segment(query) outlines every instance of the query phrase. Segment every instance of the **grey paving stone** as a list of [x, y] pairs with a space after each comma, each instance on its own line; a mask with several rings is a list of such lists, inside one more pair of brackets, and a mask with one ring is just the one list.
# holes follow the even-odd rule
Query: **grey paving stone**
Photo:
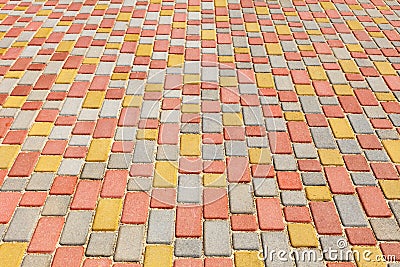
[[83, 179], [103, 179], [105, 170], [106, 168], [106, 163], [94, 162], [88, 162], [84, 165], [80, 178]]
[[[253, 94], [257, 95], [258, 93], [258, 89], [256, 85], [254, 84], [239, 84], [239, 93], [242, 94]], [[246, 75], [242, 73], [244, 72], [238, 71], [239, 75]]]
[[9, 177], [5, 179], [2, 186], [1, 187], [1, 191], [13, 191], [20, 192], [24, 190], [28, 181], [28, 179], [20, 178], [11, 178]]
[[36, 208], [30, 207], [28, 208], [18, 207], [15, 212], [6, 232], [4, 237], [4, 241], [9, 242], [29, 242], [31, 238], [35, 228], [40, 215], [40, 208]]
[[374, 133], [374, 131], [371, 125], [368, 120], [364, 114], [350, 114], [347, 116], [352, 127], [355, 133], [362, 134], [370, 134]]
[[391, 139], [396, 140], [400, 138], [399, 135], [395, 129], [377, 129], [376, 132], [378, 136], [379, 139]]
[[274, 156], [273, 154], [273, 161], [275, 168], [275, 170], [280, 171], [295, 171], [297, 170], [297, 166], [296, 161], [293, 155], [279, 155], [275, 154]]
[[265, 126], [267, 131], [286, 131], [286, 124], [284, 119], [280, 118], [266, 118], [265, 121]]
[[300, 174], [304, 185], [319, 186], [321, 186], [326, 185], [326, 181], [324, 176], [322, 173], [314, 172], [304, 172]]
[[157, 160], [161, 160], [176, 161], [178, 160], [179, 151], [179, 147], [176, 145], [159, 145], [157, 149], [157, 157], [156, 155]]
[[303, 206], [307, 205], [307, 200], [304, 192], [303, 191], [285, 190], [283, 191], [281, 191], [281, 196], [282, 204], [285, 206]]
[[386, 112], [385, 112], [381, 106], [364, 106], [363, 108], [365, 113], [368, 118], [386, 118], [387, 116]]
[[93, 213], [92, 211], [70, 211], [67, 217], [65, 225], [61, 235], [60, 244], [63, 245], [85, 245], [89, 231], [90, 226], [92, 221]]
[[54, 126], [49, 136], [49, 139], [60, 140], [68, 140], [68, 137], [69, 139], [73, 127], [71, 126]]
[[173, 240], [174, 235], [174, 231], [175, 211], [173, 210], [156, 210], [154, 209], [150, 211], [148, 226], [147, 243], [167, 244], [171, 244]]
[[74, 146], [88, 146], [90, 142], [91, 137], [90, 136], [78, 135], [74, 135], [70, 138], [69, 143], [69, 145]]
[[154, 160], [154, 153], [155, 143], [154, 141], [142, 140], [138, 140], [136, 144], [135, 143], [135, 147], [133, 155], [133, 162], [136, 163], [152, 163]]
[[65, 216], [67, 212], [71, 197], [70, 196], [58, 195], [49, 195], [47, 199], [42, 211], [42, 215], [47, 216]]
[[384, 150], [364, 150], [365, 155], [368, 161], [386, 162], [390, 161], [389, 160], [389, 158], [387, 154]]
[[397, 219], [389, 218], [371, 218], [370, 221], [371, 226], [374, 233], [378, 241], [400, 241], [400, 228], [396, 220]]
[[271, 197], [276, 196], [278, 195], [277, 184], [276, 180], [274, 179], [254, 178], [251, 180], [253, 181], [254, 195], [260, 197]]
[[228, 221], [222, 220], [208, 220], [204, 222], [204, 254], [207, 256], [225, 256], [229, 257], [232, 253], [231, 249], [230, 236], [230, 227]]
[[400, 224], [400, 201], [390, 201], [389, 204], [391, 209], [393, 213], [395, 218], [396, 218], [398, 223]]
[[275, 251], [283, 251], [287, 252], [290, 251], [289, 244], [289, 240], [286, 232], [261, 232], [261, 236], [263, 251], [266, 266], [277, 267], [284, 267], [293, 266], [293, 262], [291, 258], [287, 257], [288, 261], [283, 261], [278, 258], [275, 252], [275, 255], [270, 252]]
[[260, 249], [260, 245], [259, 234], [255, 232], [236, 232], [232, 234], [233, 240], [233, 248], [236, 250], [258, 250]]
[[203, 146], [202, 144], [202, 156], [203, 160], [223, 160], [224, 158], [224, 149], [223, 145], [208, 145], [204, 144]]
[[[349, 244], [348, 240], [345, 237], [341, 236], [321, 236], [320, 239], [321, 246], [323, 250], [323, 255], [325, 260], [328, 261], [348, 261], [353, 260], [353, 254], [352, 254], [348, 244]], [[338, 251], [335, 253], [328, 253], [332, 251]]]
[[65, 101], [63, 106], [60, 112], [60, 115], [71, 116], [77, 116], [81, 108], [83, 102], [83, 98], [72, 98], [68, 97]]
[[189, 239], [177, 238], [175, 241], [175, 250], [174, 252], [175, 256], [180, 257], [186, 257], [197, 258], [201, 257], [202, 253], [202, 251], [203, 243], [201, 239]]
[[221, 114], [211, 113], [213, 114], [208, 113], [204, 113], [203, 115], [202, 113], [202, 131], [206, 133], [217, 133], [222, 132], [222, 116]]
[[114, 250], [114, 246], [116, 239], [116, 234], [113, 232], [92, 232], [90, 236], [88, 244], [86, 250], [86, 256], [101, 257], [108, 257], [113, 255]]
[[312, 137], [317, 148], [321, 148], [332, 149], [337, 148], [337, 146], [333, 136], [329, 128], [327, 127], [311, 127], [310, 129]]
[[115, 118], [118, 116], [120, 107], [121, 107], [121, 100], [115, 100], [105, 99], [99, 116], [102, 118]]
[[265, 136], [266, 137], [247, 137], [247, 145], [248, 147], [261, 148], [265, 148], [269, 147], [268, 140], [269, 139]]
[[76, 176], [79, 175], [80, 172], [84, 163], [84, 160], [80, 159], [66, 159], [64, 158], [61, 163], [59, 168], [57, 174], [62, 175]]
[[141, 259], [143, 247], [143, 242], [142, 242], [144, 235], [144, 225], [122, 225], [119, 230], [116, 248], [114, 256], [114, 260], [117, 261], [129, 262], [132, 261], [140, 261]]
[[247, 107], [244, 107], [242, 108], [243, 112], [243, 116], [244, 124], [247, 126], [256, 126], [263, 125], [264, 117], [263, 119], [263, 114], [261, 108], [258, 106], [251, 106]]
[[199, 134], [201, 130], [200, 125], [201, 124], [195, 123], [183, 123], [185, 124], [181, 124], [180, 132], [183, 133]]
[[37, 113], [36, 111], [21, 110], [13, 122], [10, 129], [13, 130], [25, 130], [29, 129], [35, 118]]
[[369, 225], [367, 221], [360, 203], [358, 199], [355, 195], [334, 195], [334, 201], [336, 205], [339, 215], [343, 225], [347, 227], [361, 227]]
[[299, 99], [300, 102], [304, 113], [322, 113], [318, 100], [318, 98], [313, 96], [300, 96]]
[[160, 108], [159, 109], [160, 104], [159, 101], [153, 101], [145, 100], [147, 101], [143, 101], [140, 116], [144, 119], [154, 119], [158, 118], [158, 116]]
[[243, 141], [227, 141], [226, 140], [225, 145], [226, 156], [247, 156], [248, 152], [247, 151], [247, 147], [245, 142]]
[[322, 251], [318, 249], [313, 249], [307, 248], [305, 249], [297, 249], [293, 250], [296, 263], [296, 267], [323, 267], [325, 266], [322, 260]]
[[47, 139], [46, 137], [32, 136], [28, 136], [22, 146], [22, 150], [25, 151], [39, 151], [43, 149]]
[[302, 159], [310, 159], [317, 158], [317, 152], [314, 145], [313, 144], [301, 143], [293, 143], [293, 146], [296, 157]]
[[54, 174], [52, 173], [34, 173], [29, 180], [29, 182], [26, 188], [26, 190], [35, 191], [45, 191], [49, 190], [53, 182], [54, 176]]
[[372, 185], [376, 185], [377, 183], [376, 179], [375, 178], [372, 173], [366, 172], [359, 172], [357, 173], [351, 173], [351, 177], [354, 184], [354, 185], [359, 186]]
[[180, 175], [179, 177], [178, 190], [178, 202], [185, 203], [200, 203], [201, 201], [202, 187], [200, 175]]
[[245, 213], [250, 214], [254, 213], [254, 203], [251, 185], [249, 184], [230, 184], [229, 187], [229, 203], [231, 213]]
[[346, 154], [359, 154], [361, 153], [361, 149], [359, 146], [357, 141], [352, 139], [344, 139], [342, 140], [338, 140], [337, 143], [341, 153]]
[[24, 258], [22, 263], [21, 266], [22, 267], [39, 267], [37, 266], [44, 267], [50, 267], [51, 261], [52, 256], [48, 254], [27, 254]]
[[128, 181], [127, 190], [130, 191], [147, 191], [151, 190], [152, 184], [152, 179], [145, 177], [133, 177], [135, 178], [130, 178]]
[[109, 157], [108, 168], [113, 169], [128, 169], [132, 160], [132, 154], [124, 153], [117, 153], [115, 154], [111, 154]]

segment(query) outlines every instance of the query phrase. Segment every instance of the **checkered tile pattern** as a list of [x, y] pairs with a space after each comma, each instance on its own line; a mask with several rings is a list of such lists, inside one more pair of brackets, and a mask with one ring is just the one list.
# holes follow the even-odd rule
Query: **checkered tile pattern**
[[[0, 0], [0, 266], [43, 267], [47, 266], [182, 267], [280, 267], [400, 267], [400, 2], [396, 0], [148, 0]], [[314, 262], [288, 257], [285, 253], [313, 253], [318, 257]], [[369, 253], [369, 259], [347, 255]], [[393, 262], [383, 262], [384, 255]]]

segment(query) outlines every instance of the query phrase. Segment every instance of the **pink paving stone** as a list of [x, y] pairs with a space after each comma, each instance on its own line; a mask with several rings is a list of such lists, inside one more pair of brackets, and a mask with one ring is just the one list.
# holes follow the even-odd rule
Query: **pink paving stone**
[[32, 173], [40, 154], [39, 152], [27, 152], [23, 153], [20, 153], [16, 159], [8, 175], [11, 177], [26, 177], [30, 175]]
[[249, 182], [250, 180], [250, 173], [248, 159], [243, 157], [230, 157], [226, 159], [227, 169], [227, 173], [228, 181], [231, 182]]
[[178, 206], [176, 216], [176, 228], [175, 232], [177, 237], [202, 237], [202, 220], [203, 214], [201, 206]]
[[104, 180], [100, 196], [104, 198], [122, 198], [124, 195], [127, 182], [128, 172], [127, 170], [108, 170], [105, 174]]
[[181, 157], [179, 160], [179, 171], [180, 173], [193, 174], [197, 174], [201, 172], [203, 167], [201, 158], [187, 157]]
[[142, 224], [146, 223], [147, 219], [149, 203], [149, 195], [145, 192], [130, 192], [126, 194], [121, 220], [122, 223], [131, 224]]
[[318, 233], [324, 235], [341, 235], [342, 231], [340, 220], [333, 202], [311, 202], [310, 205], [311, 210], [314, 220], [316, 227]]
[[64, 223], [64, 217], [42, 217], [39, 221], [37, 226], [33, 235], [27, 251], [34, 253], [52, 253], [55, 249], [63, 227]]
[[61, 267], [65, 266], [74, 267], [80, 267], [81, 265], [82, 259], [84, 252], [84, 248], [82, 247], [60, 247], [56, 249], [56, 250], [52, 264], [53, 267]]
[[165, 123], [161, 124], [159, 132], [158, 141], [159, 144], [178, 144], [179, 140], [179, 133], [180, 129], [179, 124], [178, 124]]
[[354, 189], [351, 179], [348, 173], [344, 167], [325, 167], [324, 169], [328, 183], [331, 189], [332, 193], [337, 194], [352, 194], [355, 192]]
[[2, 203], [2, 205], [0, 205], [0, 223], [5, 224], [9, 222], [21, 198], [22, 194], [17, 192], [0, 192], [0, 203]]
[[101, 181], [83, 180], [81, 180], [78, 184], [77, 188], [70, 207], [71, 209], [84, 210], [92, 210], [96, 208], [96, 205], [100, 191], [101, 185]]
[[257, 211], [259, 226], [261, 230], [273, 231], [280, 230], [284, 230], [285, 226], [284, 226], [282, 210], [280, 206], [280, 202], [279, 199], [273, 198], [260, 198], [256, 200]]

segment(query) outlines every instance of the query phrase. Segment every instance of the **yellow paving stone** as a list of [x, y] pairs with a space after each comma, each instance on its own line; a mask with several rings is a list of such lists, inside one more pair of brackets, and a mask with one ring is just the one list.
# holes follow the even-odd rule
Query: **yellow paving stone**
[[235, 54], [248, 54], [250, 53], [250, 49], [246, 47], [235, 47], [234, 50]]
[[0, 260], [1, 266], [8, 267], [18, 267], [21, 265], [23, 257], [27, 248], [28, 244], [29, 243], [21, 243], [17, 242], [19, 243], [4, 243], [0, 245]]
[[342, 69], [345, 73], [360, 73], [360, 72], [357, 65], [356, 64], [353, 60], [339, 60], [339, 63]]
[[346, 22], [348, 26], [351, 30], [363, 30], [364, 28], [360, 22], [356, 20], [347, 20]]
[[216, 22], [229, 22], [229, 16], [216, 16], [215, 19]]
[[1, 145], [0, 148], [0, 169], [7, 169], [11, 168], [12, 165], [18, 154], [20, 150], [20, 146], [18, 145]]
[[248, 150], [249, 158], [249, 162], [252, 164], [272, 164], [272, 160], [270, 150], [267, 148], [249, 148]]
[[274, 88], [275, 86], [273, 77], [271, 73], [256, 73], [257, 86], [261, 88]]
[[137, 56], [141, 56], [150, 57], [152, 55], [153, 49], [153, 45], [151, 44], [139, 44], [137, 47], [135, 55]]
[[119, 21], [129, 22], [132, 15], [131, 13], [124, 12], [120, 12], [122, 13], [118, 13], [120, 14], [118, 15], [116, 20]]
[[379, 62], [375, 61], [374, 64], [378, 71], [381, 75], [397, 75], [396, 71], [395, 70], [389, 62]]
[[351, 85], [343, 84], [337, 84], [332, 86], [336, 94], [339, 95], [354, 95], [354, 91], [353, 90], [350, 86]]
[[308, 200], [313, 201], [330, 201], [332, 200], [332, 196], [329, 187], [325, 186], [306, 186], [305, 189], [306, 195]]
[[369, 35], [374, 38], [383, 38], [386, 36], [381, 32], [369, 32]]
[[27, 98], [26, 96], [9, 96], [6, 100], [2, 106], [4, 108], [21, 108], [25, 102]]
[[[6, 18], [7, 18], [7, 14], [0, 14], [0, 20], [2, 20]], [[2, 37], [1, 35], [0, 38]]]
[[106, 45], [106, 49], [115, 49], [120, 50], [122, 46], [122, 44], [120, 43], [107, 43]]
[[133, 42], [134, 42], [138, 41], [140, 37], [139, 34], [126, 34], [124, 37], [124, 41]]
[[144, 259], [144, 263], [143, 267], [172, 267], [173, 261], [173, 247], [169, 245], [147, 245], [145, 250]]
[[186, 27], [186, 22], [173, 22], [172, 25], [173, 28], [180, 28], [185, 29]]
[[180, 155], [185, 156], [200, 156], [201, 152], [200, 149], [201, 139], [201, 135], [197, 134], [182, 134], [180, 138]]
[[216, 38], [216, 34], [215, 30], [202, 30], [201, 33], [201, 39], [204, 40], [215, 40]]
[[329, 124], [335, 137], [340, 139], [344, 139], [349, 138], [347, 139], [354, 138], [354, 133], [347, 119], [335, 118], [331, 118], [329, 119], [328, 120]]
[[298, 95], [315, 95], [315, 91], [313, 87], [310, 85], [295, 85], [295, 89]]
[[84, 108], [88, 108], [97, 109], [101, 108], [103, 101], [105, 97], [106, 92], [104, 91], [89, 91], [86, 96], [82, 106]]
[[377, 24], [389, 24], [389, 22], [383, 17], [375, 17], [377, 18], [372, 18], [373, 21]]
[[226, 126], [241, 126], [243, 125], [243, 121], [242, 114], [240, 113], [223, 113], [223, 125]]
[[[49, 16], [51, 14], [52, 10], [41, 10], [37, 12], [36, 15], [37, 16]], [[42, 37], [37, 37], [40, 38], [44, 38]], [[45, 38], [47, 38], [46, 36]]]
[[346, 44], [347, 49], [351, 52], [364, 52], [364, 50], [361, 46], [360, 44]]
[[245, 30], [248, 32], [259, 32], [261, 31], [260, 26], [258, 23], [254, 22], [248, 22], [246, 23], [245, 24]]
[[155, 140], [157, 139], [158, 135], [158, 129], [138, 129], [137, 131], [136, 138], [138, 139]]
[[291, 224], [288, 224], [288, 229], [290, 241], [292, 246], [295, 247], [318, 247], [318, 241], [314, 227], [310, 224], [293, 223], [289, 223]]
[[370, 246], [353, 246], [352, 249], [353, 254], [357, 265], [357, 267], [387, 267], [386, 262], [383, 261], [383, 255], [381, 251], [378, 247]]
[[161, 4], [162, 1], [160, 0], [150, 0], [150, 3], [153, 4]]
[[289, 121], [304, 121], [305, 119], [304, 114], [301, 112], [285, 112], [284, 115], [286, 120]]
[[[48, 38], [50, 35], [53, 29], [51, 28], [40, 28], [34, 36], [36, 38]], [[49, 11], [51, 11], [50, 9]]]
[[59, 21], [57, 24], [57, 26], [71, 26], [72, 25], [72, 21]]
[[266, 7], [257, 6], [256, 8], [255, 6], [256, 14], [259, 15], [269, 15], [270, 13], [268, 8]]
[[218, 61], [222, 63], [233, 63], [234, 61], [234, 57], [232, 56], [218, 56]]
[[226, 175], [224, 174], [206, 173], [204, 173], [203, 176], [203, 185], [209, 187], [225, 187], [226, 185]]
[[297, 12], [295, 11], [289, 11], [291, 12], [288, 11], [283, 13], [285, 14], [283, 15], [288, 16], [297, 16]]
[[4, 76], [4, 78], [13, 79], [19, 79], [23, 77], [21, 76], [23, 76], [25, 72], [23, 71], [8, 71]]
[[183, 104], [181, 107], [182, 114], [183, 113], [200, 113], [200, 109], [201, 109], [199, 104]]
[[172, 16], [174, 14], [174, 10], [161, 10], [160, 12], [160, 16]]
[[201, 10], [200, 6], [188, 6], [187, 10], [190, 12], [200, 12]]
[[320, 159], [321, 163], [324, 165], [334, 165], [339, 166], [344, 165], [344, 163], [339, 150], [337, 149], [319, 149], [318, 152]]
[[26, 47], [28, 44], [28, 42], [16, 41], [18, 42], [14, 42], [11, 47]]
[[75, 44], [75, 41], [61, 41], [58, 46], [56, 50], [56, 52], [71, 52]]
[[182, 65], [184, 61], [184, 55], [172, 54], [171, 53], [168, 57], [167, 67], [173, 67]]
[[57, 78], [55, 83], [58, 84], [69, 84], [73, 83], [74, 80], [77, 73], [77, 70], [73, 69], [62, 69]]
[[86, 157], [86, 161], [93, 162], [104, 162], [107, 160], [109, 152], [110, 152], [111, 148], [112, 139], [106, 139], [100, 138], [98, 139], [94, 139], [92, 140]]
[[174, 162], [164, 161], [159, 161], [155, 163], [154, 179], [153, 182], [154, 187], [164, 187], [162, 188], [171, 187], [176, 187], [177, 185], [177, 181], [178, 163]]
[[386, 151], [391, 159], [394, 163], [400, 163], [400, 140], [383, 140], [382, 143]]
[[35, 168], [35, 171], [38, 172], [57, 172], [57, 171], [62, 160], [62, 156], [45, 155], [40, 157]]
[[324, 10], [335, 10], [335, 7], [333, 3], [329, 2], [319, 2], [319, 3]]
[[108, 5], [106, 4], [99, 4], [95, 6], [95, 10], [104, 10], [108, 9]]
[[220, 76], [219, 81], [220, 86], [225, 87], [234, 87], [238, 86], [238, 81], [236, 77], [221, 77]]
[[234, 253], [234, 257], [235, 267], [263, 267], [264, 265], [263, 261], [259, 256], [259, 252], [257, 251], [237, 251]]
[[100, 60], [100, 58], [84, 58], [83, 63], [84, 64], [90, 64], [95, 65], [99, 64]]
[[379, 183], [386, 198], [389, 199], [400, 199], [400, 180], [379, 180]]
[[121, 212], [122, 206], [122, 199], [114, 198], [116, 199], [100, 199], [98, 203], [92, 228], [95, 231], [114, 231], [118, 229], [119, 223], [119, 217]]
[[380, 93], [375, 93], [375, 95], [378, 101], [396, 101], [396, 99], [392, 92], [378, 92]]
[[134, 95], [126, 95], [123, 100], [122, 106], [125, 107], [141, 107], [142, 101], [143, 103], [143, 98], [142, 96]]
[[268, 55], [282, 55], [283, 53], [281, 45], [278, 43], [269, 43], [265, 44], [266, 51]]
[[31, 136], [46, 136], [50, 135], [51, 131], [53, 127], [53, 123], [49, 122], [35, 122], [29, 131], [28, 135]]
[[163, 84], [146, 84], [145, 89], [146, 92], [162, 92], [163, 88]]
[[228, 4], [226, 0], [215, 0], [214, 2], [214, 6], [217, 7], [226, 7]]
[[310, 35], [322, 35], [322, 32], [319, 30], [306, 30], [307, 34]]
[[299, 50], [302, 51], [314, 51], [314, 47], [311, 45], [298, 45]]
[[307, 69], [311, 79], [314, 80], [326, 80], [328, 79], [324, 70], [321, 66], [308, 66]]
[[200, 75], [192, 74], [186, 74], [185, 76], [184, 74], [183, 80], [184, 84], [199, 84], [201, 82], [201, 78]]
[[111, 80], [128, 80], [129, 78], [129, 73], [113, 73], [111, 77]]
[[356, 4], [354, 5], [349, 5], [349, 8], [352, 10], [363, 10], [363, 7], [359, 6], [361, 5]]
[[291, 33], [291, 32], [290, 28], [286, 25], [277, 25], [276, 24], [275, 29], [277, 33], [277, 34], [282, 35], [290, 35]]

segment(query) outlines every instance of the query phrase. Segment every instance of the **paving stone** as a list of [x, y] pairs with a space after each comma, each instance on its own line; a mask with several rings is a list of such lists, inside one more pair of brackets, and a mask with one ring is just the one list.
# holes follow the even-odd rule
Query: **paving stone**
[[361, 150], [359, 146], [358, 145], [356, 140], [346, 139], [342, 139], [344, 140], [337, 140], [337, 143], [341, 153], [346, 154], [360, 154], [361, 152]]
[[60, 240], [60, 245], [82, 245], [86, 243], [87, 238], [89, 231], [90, 225], [92, 221], [93, 215], [93, 211], [70, 211], [68, 214], [65, 225], [62, 232]]
[[369, 225], [367, 221], [360, 203], [356, 196], [350, 195], [338, 195], [333, 197], [342, 223], [344, 226], [353, 227], [360, 227]]
[[207, 256], [225, 256], [229, 257], [232, 253], [231, 249], [229, 225], [227, 221], [219, 220], [206, 220], [204, 223], [204, 254]]
[[233, 242], [233, 248], [236, 250], [259, 250], [260, 246], [259, 236], [257, 233], [249, 232], [236, 232], [232, 234]]
[[273, 160], [275, 168], [275, 170], [280, 171], [296, 171], [297, 169], [297, 165], [295, 160], [293, 156], [291, 155], [273, 155]]
[[378, 218], [380, 219], [371, 218], [370, 221], [372, 229], [378, 241], [400, 241], [400, 228], [396, 220], [397, 219], [387, 218]]
[[178, 159], [179, 151], [179, 147], [175, 145], [161, 145], [157, 147], [157, 154], [156, 159], [159, 160], [177, 161]]
[[116, 234], [112, 232], [92, 232], [89, 239], [88, 245], [86, 249], [86, 255], [90, 257], [90, 256], [95, 257], [108, 257], [113, 255], [114, 250], [114, 246], [116, 239]]
[[304, 185], [318, 186], [322, 186], [326, 185], [326, 181], [323, 174], [321, 173], [308, 172], [304, 172], [300, 174]]
[[333, 149], [337, 147], [336, 143], [329, 128], [327, 127], [312, 127], [311, 129], [310, 127], [311, 134], [314, 141], [316, 147], [319, 148]]
[[120, 153], [116, 154], [111, 154], [109, 157], [109, 161], [107, 167], [111, 169], [127, 169], [132, 161], [132, 154], [124, 153]]
[[105, 163], [93, 162], [88, 162], [84, 164], [80, 178], [85, 179], [103, 179], [104, 174], [106, 166], [106, 164]]
[[3, 183], [3, 184], [1, 187], [1, 191], [13, 191], [20, 192], [24, 190], [26, 186], [27, 182], [27, 179], [15, 178], [7, 178]]
[[288, 260], [283, 261], [278, 257], [274, 256], [270, 251], [282, 251], [286, 252], [290, 251], [288, 235], [283, 232], [278, 232], [262, 232], [261, 235], [262, 244], [265, 260], [265, 265], [268, 266], [278, 267], [285, 266], [292, 266], [293, 264], [292, 258], [288, 257], [283, 257]]
[[348, 117], [350, 123], [355, 133], [362, 134], [369, 134], [374, 133], [374, 132], [370, 124], [365, 116], [366, 115], [358, 114], [349, 114]]
[[299, 144], [295, 143], [297, 144], [293, 144], [293, 147], [296, 157], [302, 159], [310, 159], [317, 158], [317, 152], [313, 144], [302, 144], [304, 143]]
[[42, 215], [47, 216], [65, 216], [67, 212], [70, 201], [70, 196], [49, 196], [47, 199], [42, 211]]
[[166, 244], [170, 244], [173, 240], [174, 230], [174, 226], [175, 212], [172, 210], [151, 210], [150, 212], [148, 225], [147, 242], [148, 243]]
[[229, 184], [229, 189], [228, 194], [229, 192], [230, 209], [231, 213], [247, 213], [251, 214], [254, 213], [254, 203], [252, 193], [252, 189], [250, 185], [246, 184], [231, 184], [230, 186]]
[[[320, 236], [320, 241], [322, 249], [325, 253], [323, 253], [324, 259], [327, 261], [349, 261], [353, 259], [353, 254], [352, 254], [348, 244], [349, 244], [346, 238], [341, 236]], [[333, 251], [333, 250], [338, 252], [333, 254], [329, 253], [329, 251]]]
[[54, 176], [54, 174], [50, 173], [33, 173], [31, 177], [28, 184], [27, 185], [26, 190], [35, 191], [45, 191], [49, 190], [53, 182]]
[[32, 267], [41, 266], [46, 267], [50, 266], [51, 262], [51, 255], [45, 254], [39, 255], [41, 254], [27, 254], [24, 258], [24, 259], [21, 266], [24, 267]]
[[26, 208], [20, 207], [17, 208], [4, 237], [4, 241], [9, 242], [27, 242], [30, 240], [33, 233], [40, 214], [40, 208]]
[[179, 177], [178, 190], [178, 202], [185, 203], [200, 203], [201, 199], [202, 191], [200, 177], [199, 175], [180, 175]]
[[128, 181], [127, 190], [130, 191], [149, 191], [151, 188], [153, 183], [152, 179], [140, 177], [133, 177], [135, 178], [130, 178]]
[[253, 181], [254, 195], [260, 197], [271, 197], [279, 195], [278, 194], [276, 179], [253, 178], [252, 181]]
[[351, 177], [354, 184], [355, 185], [359, 186], [364, 185], [376, 185], [377, 183], [376, 179], [375, 178], [371, 173], [362, 172], [360, 173], [351, 173]]
[[175, 241], [175, 253], [174, 251], [175, 256], [180, 257], [184, 257], [197, 258], [201, 257], [202, 253], [202, 251], [203, 243], [201, 239], [189, 239], [177, 238]]
[[281, 196], [282, 204], [285, 206], [303, 206], [307, 205], [307, 201], [304, 192], [300, 191], [294, 191], [284, 190], [286, 191], [281, 191]]
[[247, 156], [248, 152], [247, 151], [247, 147], [245, 142], [239, 141], [229, 141], [225, 142], [225, 150], [226, 156]]
[[144, 226], [140, 225], [122, 225], [119, 230], [116, 248], [115, 250], [114, 259], [116, 261], [122, 261], [126, 262], [133, 261], [140, 261], [142, 255], [143, 247], [142, 241], [144, 234]]
[[223, 160], [224, 158], [224, 147], [221, 145], [203, 145], [202, 148], [202, 156], [203, 160]]

